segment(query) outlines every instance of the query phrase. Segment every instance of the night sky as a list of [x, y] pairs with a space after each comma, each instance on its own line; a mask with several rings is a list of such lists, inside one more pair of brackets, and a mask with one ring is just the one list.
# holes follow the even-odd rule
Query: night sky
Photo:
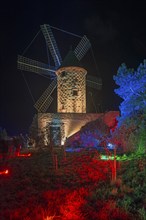
[[[114, 92], [115, 85], [112, 77], [117, 73], [117, 69], [122, 63], [126, 63], [129, 68], [136, 68], [146, 57], [146, 7], [144, 1], [128, 1], [82, 0], [55, 1], [50, 0], [46, 1], [25, 1], [6, 1], [0, 4], [0, 20], [1, 24], [0, 37], [0, 104], [0, 127], [5, 128], [9, 135], [27, 132], [36, 111], [33, 106], [33, 102], [22, 74], [24, 74], [28, 82], [35, 99], [37, 99], [43, 90], [47, 87], [49, 80], [41, 77], [32, 73], [23, 73], [17, 69], [17, 54], [21, 55], [31, 42], [40, 29], [40, 24], [47, 24], [76, 34], [82, 36], [86, 34], [91, 42], [96, 62], [96, 69], [89, 67], [91, 74], [102, 77], [103, 83], [103, 107], [104, 111], [113, 110], [118, 110], [120, 100]], [[39, 36], [32, 44], [25, 55], [30, 58], [34, 59], [38, 57], [40, 61], [45, 62], [46, 50], [42, 39]], [[60, 54], [65, 48], [69, 49], [69, 43], [66, 41], [62, 42], [59, 33], [56, 32], [56, 40], [60, 40], [59, 44]], [[77, 39], [71, 40], [73, 44]]]

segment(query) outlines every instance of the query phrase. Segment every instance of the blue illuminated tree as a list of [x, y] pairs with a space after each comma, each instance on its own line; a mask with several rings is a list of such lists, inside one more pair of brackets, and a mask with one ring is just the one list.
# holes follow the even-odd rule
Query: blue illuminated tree
[[146, 139], [144, 133], [146, 133], [146, 59], [142, 64], [141, 63], [137, 69], [137, 70], [132, 69], [128, 69], [126, 65], [122, 64], [119, 68], [117, 72], [117, 75], [114, 75], [113, 78], [115, 82], [119, 87], [120, 88], [115, 89], [115, 93], [120, 96], [123, 100], [120, 105], [119, 107], [121, 116], [118, 119], [118, 127], [120, 131], [121, 129], [120, 136], [122, 132], [123, 138], [127, 139], [127, 146], [128, 144], [128, 140], [131, 145], [131, 140], [132, 138], [134, 145], [135, 143], [139, 149], [139, 146], [142, 150], [141, 145], [146, 145]]
[[120, 96], [123, 100], [123, 101], [120, 106], [119, 105], [121, 115], [120, 120], [120, 122], [124, 121], [127, 117], [131, 117], [136, 114], [134, 113], [140, 112], [144, 112], [146, 107], [146, 60], [143, 60], [145, 61], [141, 64], [139, 66], [135, 72], [134, 69], [128, 69], [126, 65], [124, 64], [121, 65], [118, 70], [117, 75], [113, 76], [113, 78], [115, 82], [119, 87], [120, 88], [115, 89], [115, 93]]

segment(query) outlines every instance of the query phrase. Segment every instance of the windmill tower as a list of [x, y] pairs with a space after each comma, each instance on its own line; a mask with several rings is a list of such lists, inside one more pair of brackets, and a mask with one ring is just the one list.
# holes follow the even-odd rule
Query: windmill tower
[[56, 72], [57, 76], [57, 93], [58, 97], [57, 98], [58, 102], [57, 104], [58, 112], [69, 113], [86, 113], [86, 75], [87, 71], [79, 66], [79, 62], [75, 56], [73, 51], [70, 51], [60, 67]]
[[[38, 73], [38, 74], [50, 76], [52, 80], [53, 79], [51, 83], [34, 105], [39, 115], [40, 114], [45, 114], [49, 108], [53, 100], [52, 95], [53, 91], [57, 88], [57, 113], [61, 115], [58, 116], [60, 119], [62, 113], [70, 114], [70, 118], [73, 117], [72, 113], [82, 113], [80, 114], [86, 113], [86, 85], [101, 91], [102, 83], [101, 78], [99, 78], [88, 75], [86, 70], [81, 66], [80, 62], [84, 57], [91, 46], [90, 42], [86, 36], [83, 36], [78, 44], [74, 50], [70, 50], [64, 59], [62, 61], [62, 58], [55, 39], [53, 35], [52, 28], [50, 25], [45, 24], [40, 26], [44, 37], [54, 62], [54, 66], [50, 66], [50, 64], [45, 64], [28, 58], [23, 56], [18, 55], [18, 69], [26, 71]], [[51, 123], [49, 118], [49, 120], [43, 127], [48, 123]], [[52, 115], [47, 117], [53, 118]]]

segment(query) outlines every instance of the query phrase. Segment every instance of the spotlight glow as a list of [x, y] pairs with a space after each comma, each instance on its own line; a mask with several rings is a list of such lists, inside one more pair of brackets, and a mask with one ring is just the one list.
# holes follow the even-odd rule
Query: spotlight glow
[[0, 175], [6, 175], [10, 172], [8, 171], [10, 170], [6, 169], [2, 171], [1, 170]]

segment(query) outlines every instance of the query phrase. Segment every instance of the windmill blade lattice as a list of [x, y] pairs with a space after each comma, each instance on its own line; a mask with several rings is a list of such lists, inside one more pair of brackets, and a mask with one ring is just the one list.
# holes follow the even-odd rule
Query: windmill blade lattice
[[38, 103], [34, 105], [34, 106], [38, 112], [43, 113], [45, 113], [46, 112], [48, 108], [51, 104], [53, 100], [54, 99], [50, 96], [49, 96], [43, 101], [45, 102], [41, 103], [43, 104], [38, 107]]
[[20, 55], [18, 55], [17, 66], [18, 69], [22, 70], [36, 73], [41, 74], [43, 74], [54, 77], [55, 75], [55, 71], [56, 71], [55, 67], [50, 66], [41, 62], [39, 62], [35, 60], [30, 59]]
[[84, 35], [83, 37], [75, 49], [74, 52], [76, 56], [79, 61], [83, 58], [91, 46], [91, 44], [88, 38]]
[[43, 24], [45, 25], [41, 25], [41, 29], [47, 44], [50, 50], [50, 52], [52, 56], [56, 67], [59, 67], [61, 65], [62, 59], [59, 51], [57, 45], [56, 41], [54, 37], [51, 29], [49, 25]]
[[42, 95], [35, 104], [34, 106], [37, 110], [39, 112], [46, 112], [46, 111], [50, 105], [53, 100], [53, 98], [51, 96], [52, 92], [53, 92], [57, 85], [57, 78], [55, 78], [51, 83], [47, 89], [46, 89]]

